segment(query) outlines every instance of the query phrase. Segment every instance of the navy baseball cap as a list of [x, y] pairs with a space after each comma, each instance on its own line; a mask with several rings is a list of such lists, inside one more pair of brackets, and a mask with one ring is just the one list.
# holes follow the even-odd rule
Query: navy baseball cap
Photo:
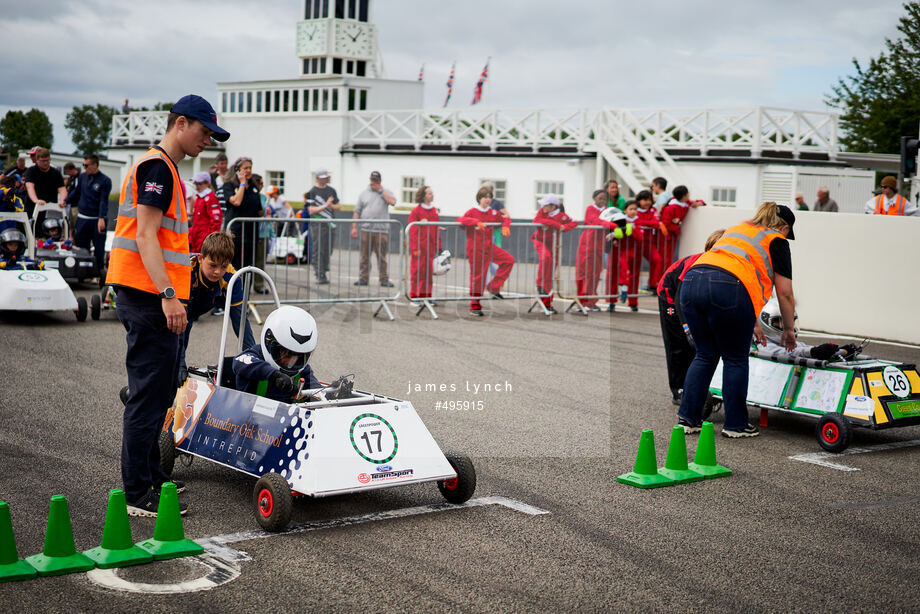
[[213, 132], [212, 138], [223, 143], [231, 137], [229, 132], [219, 127], [216, 122], [216, 113], [208, 101], [200, 96], [192, 94], [181, 97], [170, 109], [170, 113], [176, 113], [199, 121]]

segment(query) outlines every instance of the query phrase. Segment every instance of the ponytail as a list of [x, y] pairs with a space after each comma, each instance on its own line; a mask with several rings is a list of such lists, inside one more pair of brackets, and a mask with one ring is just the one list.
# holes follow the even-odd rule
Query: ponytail
[[754, 217], [747, 221], [754, 225], [763, 226], [772, 229], [777, 230], [782, 227], [788, 225], [785, 221], [780, 218], [778, 214], [778, 204], [772, 201], [768, 201], [761, 204], [755, 212]]

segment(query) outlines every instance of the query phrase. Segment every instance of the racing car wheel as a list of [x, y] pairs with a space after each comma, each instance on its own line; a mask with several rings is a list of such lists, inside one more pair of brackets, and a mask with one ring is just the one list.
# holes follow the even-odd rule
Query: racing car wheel
[[827, 413], [818, 420], [816, 427], [816, 433], [819, 443], [823, 449], [833, 453], [839, 453], [844, 451], [848, 446], [850, 442], [852, 433], [852, 428], [847, 420], [841, 415], [837, 413]]
[[438, 489], [448, 502], [457, 504], [464, 503], [472, 497], [476, 486], [476, 475], [474, 465], [469, 457], [455, 452], [445, 451], [444, 455], [456, 473], [458, 477], [437, 482]]
[[255, 484], [252, 497], [254, 515], [259, 525], [267, 531], [276, 532], [284, 530], [290, 522], [292, 513], [293, 499], [290, 487], [286, 479], [279, 474], [271, 472], [262, 476]]

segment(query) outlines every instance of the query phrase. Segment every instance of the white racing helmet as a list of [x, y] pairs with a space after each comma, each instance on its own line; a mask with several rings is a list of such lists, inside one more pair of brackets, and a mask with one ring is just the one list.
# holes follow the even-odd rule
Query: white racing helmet
[[617, 223], [622, 226], [626, 223], [626, 215], [616, 207], [609, 207], [600, 213], [599, 217], [603, 220], [609, 222]]
[[[760, 324], [767, 339], [778, 345], [782, 345], [783, 322], [780, 307], [777, 299], [774, 295], [767, 303], [762, 310], [759, 317]], [[799, 332], [797, 327], [794, 327], [794, 333], [797, 337]], [[794, 311], [794, 322], [797, 322], [797, 313]]]
[[262, 331], [261, 342], [263, 358], [273, 366], [289, 376], [298, 373], [306, 366], [312, 352], [317, 347], [317, 327], [314, 318], [302, 308], [286, 305], [272, 312], [266, 319]]
[[443, 275], [450, 271], [452, 267], [451, 259], [452, 253], [446, 249], [440, 252], [432, 261], [432, 273], [435, 275]]

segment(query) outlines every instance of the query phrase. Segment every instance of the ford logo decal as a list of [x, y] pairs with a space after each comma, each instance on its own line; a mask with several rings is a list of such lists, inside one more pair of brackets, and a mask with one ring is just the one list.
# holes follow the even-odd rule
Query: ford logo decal
[[376, 467], [376, 471], [379, 472], [387, 472], [392, 471], [392, 466], [388, 465], [381, 465]]

